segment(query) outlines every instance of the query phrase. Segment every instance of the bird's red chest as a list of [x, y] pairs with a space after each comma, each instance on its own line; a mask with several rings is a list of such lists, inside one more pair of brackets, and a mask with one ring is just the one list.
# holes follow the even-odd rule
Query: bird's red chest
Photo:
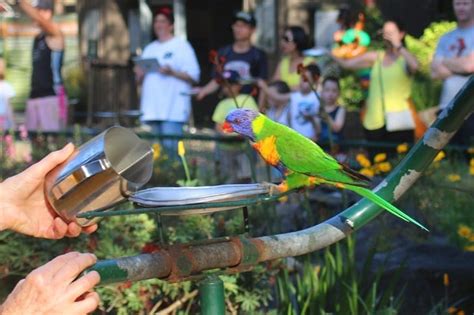
[[276, 166], [280, 161], [280, 156], [277, 150], [276, 145], [276, 137], [274, 136], [269, 136], [253, 144], [254, 149], [260, 154], [265, 161], [271, 165]]

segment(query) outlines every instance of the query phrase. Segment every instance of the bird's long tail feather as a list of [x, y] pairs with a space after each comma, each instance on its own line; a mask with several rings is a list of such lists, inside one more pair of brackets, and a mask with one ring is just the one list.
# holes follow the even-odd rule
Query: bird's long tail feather
[[362, 187], [354, 186], [350, 185], [346, 185], [345, 188], [351, 190], [360, 195], [368, 199], [389, 212], [394, 215], [405, 221], [410, 222], [427, 231], [429, 231], [427, 228], [390, 203], [370, 190]]

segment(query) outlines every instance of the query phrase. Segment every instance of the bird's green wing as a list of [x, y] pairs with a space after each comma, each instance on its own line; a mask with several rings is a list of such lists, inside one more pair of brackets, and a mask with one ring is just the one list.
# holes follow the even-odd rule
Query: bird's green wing
[[260, 132], [259, 137], [266, 137], [272, 135], [276, 136], [276, 147], [282, 164], [291, 171], [307, 175], [320, 177], [326, 179], [327, 181], [357, 185], [360, 180], [367, 180], [361, 175], [355, 172], [342, 165], [329, 155], [320, 147], [315, 143], [309, 139], [288, 127], [268, 120]]

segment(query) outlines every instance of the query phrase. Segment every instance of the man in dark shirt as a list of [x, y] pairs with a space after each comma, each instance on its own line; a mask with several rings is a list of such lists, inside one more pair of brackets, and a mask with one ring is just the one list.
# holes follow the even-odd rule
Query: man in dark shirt
[[[253, 15], [247, 12], [240, 11], [234, 17], [234, 21], [232, 25], [234, 40], [232, 44], [225, 46], [218, 50], [218, 55], [224, 58], [224, 70], [233, 70], [239, 73], [242, 80], [267, 79], [268, 71], [266, 54], [261, 50], [253, 46], [251, 42], [251, 37], [255, 30], [256, 25], [256, 21]], [[216, 73], [214, 71], [212, 80], [198, 91], [197, 100], [202, 100], [204, 97], [217, 91], [219, 87], [216, 77]], [[250, 93], [251, 89], [250, 86], [244, 86], [242, 92], [245, 93]]]

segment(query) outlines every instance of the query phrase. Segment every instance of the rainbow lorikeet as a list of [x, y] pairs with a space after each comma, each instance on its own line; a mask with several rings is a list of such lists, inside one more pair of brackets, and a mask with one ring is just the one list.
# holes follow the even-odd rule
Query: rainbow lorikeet
[[236, 109], [228, 114], [222, 128], [227, 132], [235, 132], [250, 139], [254, 148], [267, 163], [275, 167], [285, 176], [285, 180], [278, 186], [281, 193], [290, 189], [325, 184], [351, 190], [364, 197], [396, 216], [427, 230], [425, 227], [387, 201], [366, 188], [370, 179], [340, 163], [326, 153], [315, 143], [287, 126], [275, 122], [258, 112], [247, 109]]

